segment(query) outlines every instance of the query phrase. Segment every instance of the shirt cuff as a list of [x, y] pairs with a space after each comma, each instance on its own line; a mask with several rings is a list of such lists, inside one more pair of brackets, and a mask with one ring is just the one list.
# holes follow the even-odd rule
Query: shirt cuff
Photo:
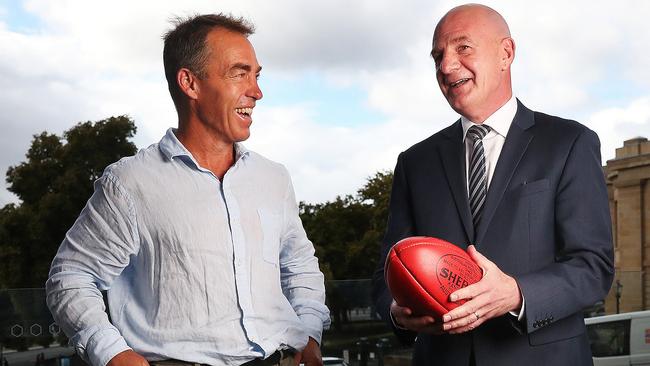
[[312, 314], [300, 314], [299, 317], [305, 328], [305, 330], [309, 337], [310, 337], [317, 341], [320, 346], [322, 343], [322, 334], [324, 322], [321, 318], [316, 315]]
[[104, 366], [114, 357], [123, 351], [132, 349], [126, 344], [124, 339], [116, 329], [109, 328], [98, 331], [92, 335], [87, 344], [85, 349], [80, 356], [89, 362], [92, 366]]

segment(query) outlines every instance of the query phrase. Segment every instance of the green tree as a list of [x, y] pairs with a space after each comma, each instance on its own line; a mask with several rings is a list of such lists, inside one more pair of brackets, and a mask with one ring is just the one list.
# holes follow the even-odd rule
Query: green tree
[[312, 205], [302, 204], [302, 220], [309, 237], [316, 246], [318, 256], [320, 261], [327, 264], [333, 279], [365, 278], [368, 274], [360, 273], [355, 266], [350, 266], [347, 260], [350, 253], [350, 245], [360, 240], [368, 229], [371, 217], [367, 206], [351, 196], [337, 197], [335, 201]]
[[369, 213], [369, 220], [367, 228], [359, 240], [351, 243], [348, 258], [349, 265], [357, 267], [355, 271], [367, 279], [376, 268], [379, 257], [380, 244], [385, 232], [388, 215], [388, 210], [393, 176], [393, 172], [381, 171], [368, 178], [367, 182], [362, 188], [358, 190], [358, 200], [363, 203]]
[[129, 140], [135, 135], [136, 127], [132, 119], [127, 116], [118, 116], [95, 122], [80, 123], [65, 132], [62, 137], [45, 132], [35, 135], [24, 162], [7, 170], [8, 189], [19, 197], [21, 204], [8, 204], [0, 210], [0, 287], [43, 287], [51, 261], [66, 232], [71, 226], [93, 191], [93, 182], [100, 176], [107, 165], [136, 152], [136, 146]]
[[[388, 212], [388, 207], [393, 176], [391, 172], [378, 172], [373, 176], [369, 177], [363, 187], [358, 190], [356, 196], [337, 197], [334, 201], [317, 204], [300, 203], [300, 216], [309, 238], [314, 244], [321, 268], [328, 280], [368, 279], [377, 266], [380, 245], [385, 229]], [[346, 292], [345, 283], [327, 281], [327, 300], [333, 319], [333, 324], [338, 330], [347, 320], [347, 310], [355, 306], [359, 296], [351, 296]]]
[[300, 203], [300, 215], [309, 238], [315, 245], [318, 257], [323, 267], [327, 268], [326, 274], [331, 274], [330, 279], [336, 280], [369, 278], [376, 267], [378, 257], [379, 245], [385, 231], [393, 173], [380, 171], [373, 176], [368, 178], [363, 187], [359, 189], [356, 196], [337, 197], [334, 201], [317, 204]]

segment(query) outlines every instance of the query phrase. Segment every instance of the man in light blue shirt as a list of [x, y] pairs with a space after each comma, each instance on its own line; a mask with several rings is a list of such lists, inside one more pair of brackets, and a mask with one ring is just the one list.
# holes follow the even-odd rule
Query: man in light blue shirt
[[[197, 16], [179, 21], [174, 29], [165, 35], [164, 62], [169, 88], [178, 113], [179, 129], [169, 129], [160, 142], [107, 167], [102, 177], [95, 182], [95, 192], [64, 240], [52, 264], [46, 287], [48, 306], [80, 356], [92, 365], [106, 366], [162, 364], [257, 365], [291, 364], [322, 365], [319, 347], [323, 328], [329, 324], [329, 312], [325, 305], [324, 279], [313, 250], [300, 221], [293, 188], [286, 168], [244, 148], [240, 143], [249, 137], [252, 111], [262, 95], [257, 82], [261, 68], [247, 36], [254, 31], [246, 21], [219, 14]], [[109, 318], [104, 309], [101, 290], [108, 290]]]

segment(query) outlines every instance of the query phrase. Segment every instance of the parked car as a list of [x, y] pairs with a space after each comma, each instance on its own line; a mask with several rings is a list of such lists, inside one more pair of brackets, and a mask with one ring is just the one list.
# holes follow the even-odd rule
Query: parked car
[[641, 311], [595, 317], [585, 319], [594, 363], [595, 366], [642, 365], [650, 365], [650, 311]]
[[347, 362], [342, 358], [336, 357], [322, 357], [323, 363], [324, 366], [349, 366]]

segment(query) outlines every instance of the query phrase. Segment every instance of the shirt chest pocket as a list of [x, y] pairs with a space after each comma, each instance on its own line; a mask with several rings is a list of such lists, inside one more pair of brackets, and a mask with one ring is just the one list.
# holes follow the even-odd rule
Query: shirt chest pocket
[[279, 265], [282, 219], [280, 212], [268, 209], [259, 208], [258, 213], [262, 234], [262, 254], [264, 261], [279, 267]]

